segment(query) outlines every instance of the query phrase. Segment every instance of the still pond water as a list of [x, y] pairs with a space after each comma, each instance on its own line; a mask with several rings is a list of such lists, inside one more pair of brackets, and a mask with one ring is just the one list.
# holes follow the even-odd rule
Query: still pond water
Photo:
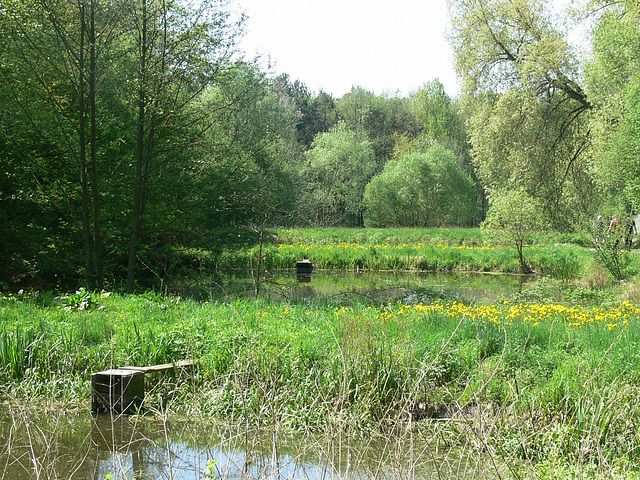
[[[0, 410], [0, 479], [15, 480], [44, 479], [139, 480], [162, 479], [181, 480], [266, 479], [326, 480], [475, 479], [511, 478], [505, 462], [486, 453], [476, 458], [470, 452], [479, 450], [462, 446], [451, 447], [437, 435], [439, 425], [429, 425], [429, 435], [420, 435], [419, 429], [402, 427], [385, 437], [372, 438], [347, 436], [340, 432], [317, 436], [301, 434], [285, 435], [277, 431], [153, 417], [95, 415], [87, 411], [68, 413], [53, 411], [44, 412], [4, 405]], [[415, 303], [441, 297], [459, 299], [466, 302], [495, 302], [527, 289], [533, 279], [519, 276], [466, 274], [423, 274], [318, 272], [301, 282], [293, 272], [282, 272], [260, 278], [260, 295], [282, 301], [312, 301], [318, 298], [327, 298], [339, 301], [358, 299], [371, 302], [403, 301]], [[199, 294], [212, 299], [255, 295], [255, 277], [245, 272], [233, 272], [206, 283]], [[458, 428], [462, 437], [473, 443], [475, 434], [464, 425]]]
[[327, 299], [339, 302], [359, 300], [375, 303], [385, 303], [389, 301], [428, 302], [438, 297], [455, 298], [466, 303], [494, 303], [534, 288], [536, 283], [536, 276], [479, 273], [403, 272], [350, 272], [320, 271], [312, 273], [310, 277], [299, 277], [293, 272], [264, 273], [259, 277], [246, 271], [232, 271], [223, 273], [220, 277], [206, 281], [198, 289], [199, 296], [210, 300], [224, 298], [255, 297], [256, 284], [259, 283], [259, 295], [277, 301], [312, 301], [318, 299]]
[[[9, 409], [0, 418], [0, 478], [10, 480], [38, 479], [142, 480], [157, 479], [192, 480], [218, 479], [311, 480], [482, 479], [509, 478], [509, 470], [504, 462], [487, 454], [474, 458], [459, 447], [452, 449], [438, 440], [437, 433], [422, 437], [405, 427], [385, 438], [355, 439], [338, 433], [321, 436], [300, 435], [283, 435], [274, 430], [260, 430], [190, 421], [169, 421], [165, 419], [127, 416], [113, 418], [106, 414], [96, 415], [88, 413], [38, 413]], [[467, 437], [471, 439], [475, 436], [470, 430]]]

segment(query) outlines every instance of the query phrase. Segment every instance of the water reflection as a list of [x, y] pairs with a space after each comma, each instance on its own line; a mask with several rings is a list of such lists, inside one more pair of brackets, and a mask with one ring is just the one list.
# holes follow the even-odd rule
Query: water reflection
[[[429, 297], [420, 298], [420, 295], [436, 294], [445, 297], [456, 298], [467, 303], [479, 302], [494, 303], [521, 291], [534, 283], [537, 277], [520, 275], [478, 273], [414, 272], [368, 272], [314, 271], [312, 275], [302, 277], [295, 272], [272, 272], [260, 276], [261, 286], [260, 291], [262, 296], [275, 300], [289, 301], [294, 300], [311, 300], [321, 298], [352, 298], [381, 302], [409, 300], [415, 303], [422, 300], [429, 301]], [[256, 276], [246, 271], [220, 272], [218, 277], [201, 288], [200, 295], [210, 300], [224, 298], [251, 297], [255, 296], [255, 283]]]
[[437, 436], [417, 436], [414, 430], [402, 429], [390, 436], [356, 440], [339, 432], [321, 436], [299, 435], [283, 435], [276, 429], [255, 430], [251, 428], [163, 418], [93, 415], [86, 413], [36, 413], [5, 406], [0, 415], [0, 479], [20, 480], [38, 478], [55, 479], [130, 480], [159, 479], [192, 480], [221, 479], [293, 479], [314, 480], [337, 479], [353, 480], [438, 479], [472, 479], [509, 478], [504, 468], [498, 467], [495, 459], [475, 458], [462, 450], [451, 450], [438, 443]]

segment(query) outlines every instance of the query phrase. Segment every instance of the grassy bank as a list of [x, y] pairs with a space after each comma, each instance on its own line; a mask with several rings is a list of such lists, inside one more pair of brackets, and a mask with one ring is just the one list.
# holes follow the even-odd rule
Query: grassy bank
[[[418, 229], [320, 229], [276, 230], [264, 236], [265, 243], [248, 242], [220, 250], [209, 261], [221, 268], [255, 268], [259, 265], [269, 269], [292, 269], [298, 259], [309, 258], [319, 269], [340, 269], [443, 271], [520, 272], [520, 265], [515, 248], [500, 247], [485, 243], [480, 229], [445, 228]], [[526, 259], [534, 271], [561, 279], [573, 279], [586, 275], [593, 263], [593, 254], [586, 249], [582, 238], [550, 234], [539, 237], [525, 249]], [[201, 251], [191, 253], [195, 257], [201, 257], [206, 264], [207, 253]], [[626, 265], [630, 272], [638, 272], [638, 265], [631, 262]]]
[[188, 358], [198, 359], [196, 370], [172, 372], [149, 377], [148, 407], [191, 416], [203, 416], [260, 424], [276, 424], [295, 430], [337, 430], [355, 433], [383, 430], [400, 422], [414, 422], [418, 428], [438, 428], [447, 438], [468, 443], [469, 448], [489, 450], [505, 457], [531, 461], [540, 472], [558, 472], [571, 466], [579, 471], [622, 472], [628, 479], [640, 464], [640, 434], [637, 427], [640, 368], [640, 310], [626, 302], [587, 307], [503, 302], [495, 305], [468, 305], [443, 299], [427, 305], [388, 304], [375, 306], [358, 303], [270, 303], [262, 301], [236, 301], [232, 303], [203, 303], [151, 295], [132, 296], [75, 294], [61, 298], [49, 293], [2, 294], [0, 297], [0, 378], [4, 400], [73, 405], [88, 409], [90, 373], [110, 367], [163, 363]]

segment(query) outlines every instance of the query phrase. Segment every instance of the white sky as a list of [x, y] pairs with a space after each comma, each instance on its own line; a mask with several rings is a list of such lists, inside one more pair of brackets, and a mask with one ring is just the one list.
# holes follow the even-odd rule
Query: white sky
[[288, 73], [292, 81], [299, 79], [315, 94], [322, 90], [339, 98], [350, 91], [353, 86], [361, 86], [377, 94], [400, 92], [403, 96], [417, 90], [426, 82], [439, 78], [450, 96], [458, 95], [458, 87], [454, 72], [452, 52], [445, 38], [449, 25], [445, 0], [235, 0], [240, 10], [248, 14], [247, 33], [240, 46], [250, 58], [257, 54], [271, 60], [274, 73]]
[[[454, 71], [452, 50], [445, 37], [450, 27], [445, 0], [235, 0], [238, 9], [248, 14], [247, 33], [240, 46], [250, 58], [257, 54], [271, 61], [273, 73], [288, 73], [292, 81], [301, 80], [314, 94], [322, 90], [339, 98], [350, 91], [353, 86], [361, 86], [379, 95], [385, 93], [407, 95], [436, 78], [441, 81], [450, 97], [458, 95], [459, 88]], [[552, 0], [559, 14], [572, 5], [580, 11], [584, 11], [583, 0]], [[584, 46], [586, 26], [572, 32], [572, 43]]]

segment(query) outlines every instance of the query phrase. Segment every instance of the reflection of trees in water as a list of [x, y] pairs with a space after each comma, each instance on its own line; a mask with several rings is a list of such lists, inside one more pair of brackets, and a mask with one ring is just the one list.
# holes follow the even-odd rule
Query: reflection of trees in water
[[256, 429], [245, 426], [231, 426], [192, 420], [174, 421], [161, 414], [153, 417], [92, 415], [87, 412], [74, 413], [50, 412], [44, 415], [37, 412], [8, 408], [0, 416], [0, 478], [23, 480], [35, 478], [102, 479], [109, 475], [115, 480], [170, 478], [188, 480], [205, 479], [205, 468], [215, 462], [215, 479], [307, 479], [312, 480], [335, 479], [370, 479], [381, 480], [403, 478], [475, 479], [492, 477], [497, 473], [478, 468], [479, 464], [490, 465], [485, 458], [474, 458], [470, 452], [448, 451], [456, 457], [456, 465], [449, 465], [447, 448], [443, 450], [437, 431], [421, 436], [409, 421], [386, 433], [357, 437], [340, 427], [325, 434], [282, 434], [277, 427]]
[[[425, 301], [441, 298], [456, 299], [465, 302], [492, 302], [519, 292], [532, 280], [531, 276], [469, 272], [392, 272], [314, 271], [310, 279], [300, 279], [295, 272], [272, 272], [264, 278], [264, 282], [261, 287], [261, 296], [276, 301], [290, 301], [327, 298], [368, 300], [375, 302], [402, 301], [406, 297], [415, 298], [424, 297]], [[253, 279], [250, 272], [235, 271], [222, 273], [215, 283], [209, 283], [201, 288], [206, 298], [254, 298]]]
[[101, 414], [92, 416], [91, 440], [99, 453], [99, 464], [104, 466], [95, 473], [100, 474], [100, 470], [106, 469], [116, 478], [120, 475], [126, 475], [130, 474], [138, 478], [143, 478], [142, 473], [151, 471], [151, 458], [147, 458], [144, 454], [145, 447], [151, 447], [155, 444], [152, 439], [161, 432], [150, 432], [145, 428], [146, 422], [139, 422], [139, 417], [131, 417], [124, 415]]

